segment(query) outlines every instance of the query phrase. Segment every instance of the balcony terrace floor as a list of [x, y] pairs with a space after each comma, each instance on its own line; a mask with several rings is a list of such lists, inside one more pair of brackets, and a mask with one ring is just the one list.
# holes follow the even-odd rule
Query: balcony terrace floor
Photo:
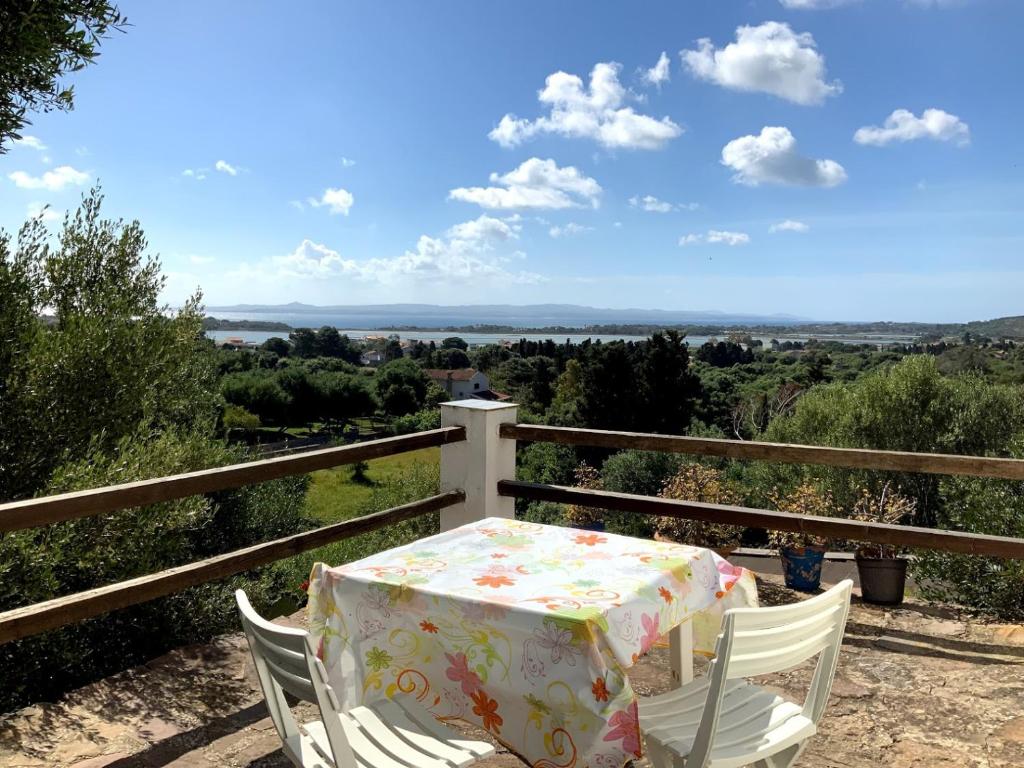
[[[858, 600], [852, 609], [832, 698], [818, 735], [797, 765], [820, 768], [941, 768], [946, 767], [1008, 768], [1024, 766], [1024, 627], [974, 622], [947, 609], [933, 608], [912, 600], [897, 610], [862, 605]], [[154, 768], [162, 766], [205, 768], [284, 768], [290, 764], [278, 750], [279, 743], [266, 714], [242, 635], [220, 636], [211, 643], [180, 648], [153, 661], [69, 693], [60, 702], [38, 704], [0, 718], [0, 768]], [[665, 690], [670, 682], [667, 650], [658, 647], [638, 664], [632, 678], [637, 693], [644, 695]], [[768, 683], [788, 696], [798, 697], [809, 681], [809, 668], [771, 676]], [[759, 583], [763, 604], [788, 603], [801, 597], [781, 586], [779, 577], [765, 576]], [[486, 768], [522, 766], [514, 756], [504, 751], [479, 765]], [[301, 621], [301, 612], [287, 621]]]

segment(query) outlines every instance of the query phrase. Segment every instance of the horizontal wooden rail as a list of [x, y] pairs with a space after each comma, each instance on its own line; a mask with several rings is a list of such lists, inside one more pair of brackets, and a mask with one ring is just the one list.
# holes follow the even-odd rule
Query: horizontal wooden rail
[[1024, 539], [888, 524], [862, 522], [839, 518], [827, 518], [751, 508], [645, 496], [517, 481], [503, 480], [498, 483], [498, 494], [519, 498], [646, 514], [674, 517], [758, 528], [797, 532], [827, 538], [879, 543], [902, 547], [947, 551], [982, 556], [1024, 559]]
[[412, 503], [268, 542], [156, 573], [0, 613], [0, 644], [12, 641], [174, 593], [189, 587], [233, 575], [334, 542], [345, 539], [448, 507], [466, 500], [463, 491], [449, 491]]
[[0, 504], [0, 532], [18, 530], [73, 519], [238, 487], [406, 452], [458, 442], [467, 439], [464, 427], [452, 426], [412, 434], [317, 450], [291, 455], [202, 470], [181, 474], [21, 501]]
[[735, 459], [832, 466], [844, 468], [971, 476], [1016, 480], [1024, 480], [1024, 460], [1019, 459], [843, 448], [678, 436], [519, 424], [502, 424], [499, 430], [500, 437], [525, 441], [546, 442], [616, 449], [633, 449], [693, 454]]

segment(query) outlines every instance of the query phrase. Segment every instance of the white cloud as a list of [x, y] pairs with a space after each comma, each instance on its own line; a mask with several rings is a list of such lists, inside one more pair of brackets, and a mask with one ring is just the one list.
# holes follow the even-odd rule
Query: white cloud
[[197, 180], [204, 180], [206, 177], [207, 169], [184, 169], [181, 175], [188, 178], [193, 178]]
[[570, 222], [561, 226], [554, 226], [549, 229], [549, 235], [554, 239], [582, 234], [589, 231], [592, 231], [593, 227], [585, 226], [574, 222]]
[[807, 233], [810, 229], [809, 225], [803, 222], [789, 219], [771, 225], [769, 229], [770, 233], [785, 232]]
[[597, 182], [572, 166], [559, 168], [554, 160], [533, 157], [525, 161], [515, 169], [503, 175], [492, 173], [489, 180], [497, 186], [484, 187], [454, 188], [449, 193], [449, 199], [473, 203], [488, 209], [559, 209], [579, 207], [586, 205], [597, 208], [602, 190]]
[[35, 218], [40, 215], [44, 223], [60, 220], [61, 216], [45, 203], [39, 202], [30, 202], [27, 207], [27, 218]]
[[630, 207], [641, 209], [648, 212], [663, 213], [667, 213], [675, 210], [691, 212], [699, 209], [701, 204], [694, 202], [682, 203], [674, 204], [660, 199], [652, 195], [641, 196], [635, 195], [628, 200]]
[[796, 139], [787, 128], [765, 126], [758, 136], [748, 135], [732, 140], [723, 148], [721, 162], [735, 171], [733, 181], [753, 187], [765, 183], [798, 186], [833, 187], [843, 183], [847, 177], [844, 168], [832, 159], [817, 160], [800, 155], [797, 151]]
[[643, 72], [642, 77], [643, 81], [650, 85], [659, 87], [664, 83], [670, 81], [670, 60], [665, 51], [663, 51], [654, 67], [648, 69]]
[[193, 254], [188, 257], [190, 262], [195, 265], [203, 265], [211, 263], [215, 261], [215, 257], [209, 256], [199, 255]]
[[866, 126], [857, 130], [853, 138], [856, 143], [864, 145], [883, 146], [894, 141], [904, 142], [924, 138], [940, 141], [953, 141], [960, 146], [967, 146], [970, 141], [969, 126], [958, 117], [942, 110], [933, 108], [924, 110], [920, 117], [905, 109], [898, 109], [891, 113], [882, 127]]
[[679, 240], [679, 245], [684, 246], [707, 243], [708, 244], [723, 244], [729, 246], [745, 245], [750, 242], [750, 238], [747, 233], [718, 230], [708, 230], [706, 234], [693, 233], [682, 236]]
[[48, 148], [39, 138], [29, 135], [25, 135], [12, 141], [13, 146], [20, 146], [40, 151], [44, 151]]
[[232, 176], [237, 176], [238, 172], [238, 168], [229, 164], [223, 160], [217, 160], [214, 167], [217, 171], [225, 173]]
[[354, 203], [354, 196], [348, 191], [342, 188], [328, 188], [323, 193], [320, 199], [311, 197], [307, 199], [308, 204], [314, 207], [327, 207], [330, 214], [339, 214], [348, 216], [350, 210]]
[[793, 10], [815, 10], [828, 9], [859, 2], [861, 0], [780, 0], [780, 2], [785, 8]]
[[422, 291], [422, 286], [430, 282], [448, 285], [455, 282], [478, 284], [538, 283], [547, 279], [536, 273], [509, 270], [504, 265], [523, 254], [496, 255], [496, 246], [516, 238], [517, 228], [502, 220], [483, 215], [477, 219], [452, 226], [442, 237], [420, 236], [414, 249], [396, 257], [361, 260], [349, 259], [325, 245], [305, 238], [293, 252], [268, 259], [254, 266], [244, 264], [233, 277], [272, 282], [288, 279], [322, 279], [341, 278], [373, 285], [393, 286], [397, 284], [413, 285]]
[[516, 146], [539, 134], [552, 133], [568, 137], [593, 139], [607, 148], [658, 149], [682, 133], [682, 129], [667, 116], [660, 119], [636, 113], [632, 107], [624, 106], [631, 94], [619, 83], [620, 65], [613, 62], [597, 63], [591, 73], [589, 87], [585, 88], [581, 77], [560, 71], [548, 76], [538, 98], [543, 105], [550, 107], [550, 113], [531, 121], [507, 113], [489, 134], [489, 138], [506, 148]]
[[23, 171], [16, 171], [8, 174], [8, 178], [14, 182], [16, 186], [26, 189], [45, 189], [49, 191], [60, 191], [65, 187], [71, 185], [81, 186], [89, 180], [89, 175], [70, 166], [64, 165], [45, 172], [41, 177], [35, 177]]
[[347, 157], [342, 156], [340, 160], [342, 167], [349, 168], [356, 165], [356, 161]]
[[831, 83], [825, 81], [825, 59], [816, 49], [815, 41], [810, 33], [795, 34], [788, 24], [770, 21], [757, 26], [740, 26], [736, 32], [736, 41], [718, 50], [708, 37], [697, 41], [698, 49], [680, 51], [681, 59], [694, 76], [733, 90], [768, 93], [796, 103], [806, 105], [822, 103], [826, 97], [841, 93], [842, 87], [838, 80]]
[[455, 240], [478, 242], [490, 242], [517, 239], [521, 226], [518, 222], [518, 217], [509, 217], [509, 221], [491, 217], [484, 214], [476, 219], [455, 225], [446, 232], [446, 237]]

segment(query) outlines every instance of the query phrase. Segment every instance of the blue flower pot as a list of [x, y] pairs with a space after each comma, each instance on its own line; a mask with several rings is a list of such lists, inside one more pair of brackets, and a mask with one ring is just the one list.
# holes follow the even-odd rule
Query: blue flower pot
[[813, 547], [803, 548], [784, 548], [780, 550], [783, 567], [785, 584], [789, 588], [805, 592], [816, 592], [820, 586], [822, 564], [825, 553], [825, 549]]

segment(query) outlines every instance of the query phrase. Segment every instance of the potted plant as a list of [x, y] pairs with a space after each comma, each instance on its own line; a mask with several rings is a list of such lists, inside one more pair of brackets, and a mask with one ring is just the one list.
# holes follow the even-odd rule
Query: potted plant
[[[606, 529], [603, 516], [605, 510], [572, 504], [567, 506], [564, 517], [566, 522], [570, 527], [591, 531], [602, 532]], [[583, 462], [576, 469], [574, 473], [577, 487], [588, 489], [602, 489], [602, 483], [600, 475], [597, 469]]]
[[[740, 526], [665, 516], [659, 516], [654, 520], [656, 538], [712, 549], [720, 556], [727, 559], [738, 546], [744, 529]], [[662, 498], [694, 501], [718, 504], [736, 504], [739, 500], [738, 495], [725, 484], [719, 469], [699, 464], [683, 464], [676, 473], [666, 481], [660, 494]]]
[[[782, 563], [786, 587], [806, 592], [814, 592], [820, 587], [821, 571], [828, 540], [815, 535], [786, 531], [770, 531], [769, 536], [770, 545], [778, 549]], [[822, 491], [812, 484], [804, 482], [785, 494], [775, 489], [769, 497], [780, 511], [803, 515], [830, 517], [835, 515], [835, 504], [829, 491]]]
[[[898, 605], [902, 603], [904, 596], [907, 566], [907, 560], [900, 556], [900, 550], [889, 544], [860, 544], [855, 555], [862, 595], [865, 602], [882, 605]], [[877, 495], [866, 488], [862, 489], [852, 511], [851, 518], [859, 521], [892, 524], [898, 524], [912, 517], [916, 506], [914, 500], [890, 489], [890, 484], [886, 483]]]

